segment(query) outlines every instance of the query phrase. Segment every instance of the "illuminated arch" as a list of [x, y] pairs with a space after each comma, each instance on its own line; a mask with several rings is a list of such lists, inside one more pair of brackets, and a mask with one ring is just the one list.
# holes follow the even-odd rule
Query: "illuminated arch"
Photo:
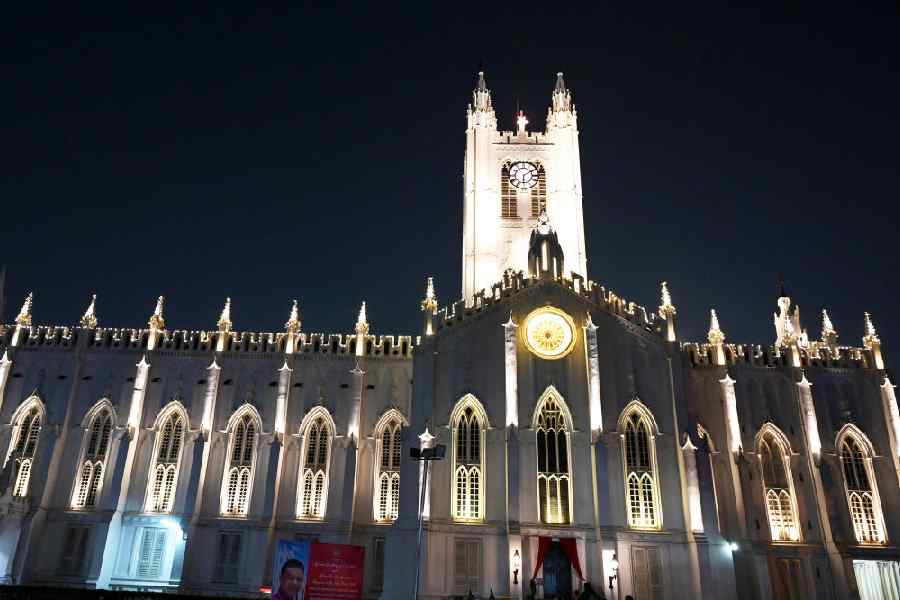
[[772, 542], [800, 542], [800, 531], [796, 496], [791, 471], [790, 458], [792, 451], [787, 436], [771, 422], [767, 422], [760, 428], [755, 438], [755, 445], [762, 473], [761, 482], [767, 517], [769, 522]]
[[662, 510], [659, 489], [655, 438], [660, 432], [652, 413], [639, 399], [634, 399], [623, 409], [618, 422], [618, 429], [622, 442], [622, 455], [628, 526], [634, 529], [649, 530], [659, 530], [662, 525]]
[[13, 497], [24, 497], [28, 495], [30, 479], [36, 457], [42, 429], [46, 419], [46, 408], [38, 395], [32, 394], [14, 411], [10, 423], [13, 432], [9, 448], [4, 463], [4, 468], [9, 460], [13, 460]]
[[321, 406], [316, 406], [301, 421], [300, 434], [302, 439], [300, 476], [298, 480], [297, 505], [297, 516], [301, 519], [324, 519], [326, 511], [332, 442], [336, 431], [335, 424], [328, 410]]
[[246, 403], [232, 413], [226, 428], [228, 443], [225, 459], [220, 498], [220, 511], [224, 516], [243, 517], [248, 513], [254, 480], [259, 440], [262, 430], [262, 421], [258, 411], [252, 404]]
[[180, 466], [186, 434], [189, 430], [189, 417], [185, 408], [178, 400], [173, 400], [160, 411], [154, 423], [156, 433], [145, 504], [145, 508], [148, 512], [167, 513], [172, 512], [180, 471]]
[[541, 522], [549, 524], [569, 524], [572, 520], [573, 499], [572, 494], [572, 468], [571, 435], [573, 428], [571, 413], [564, 399], [551, 384], [542, 395], [537, 403], [532, 421], [536, 442], [536, 477], [538, 512]]
[[840, 462], [846, 497], [855, 536], [858, 543], [869, 545], [881, 545], [886, 543], [885, 527], [877, 481], [872, 464], [872, 459], [875, 455], [874, 447], [868, 437], [855, 425], [847, 424], [837, 433], [835, 446]]
[[403, 426], [408, 426], [408, 421], [402, 413], [394, 407], [384, 412], [376, 425], [374, 431], [375, 444], [374, 467], [373, 514], [376, 521], [381, 522], [391, 522], [397, 518], [399, 507], [400, 464], [402, 445], [401, 434]]
[[87, 411], [82, 422], [83, 437], [71, 499], [71, 507], [75, 509], [92, 509], [99, 501], [107, 469], [107, 465], [112, 439], [112, 434], [117, 424], [117, 417], [114, 407], [108, 398], [102, 398]]
[[451, 505], [454, 518], [461, 521], [480, 521], [484, 519], [485, 509], [485, 433], [490, 426], [487, 414], [481, 402], [473, 394], [466, 394], [457, 403], [450, 415], [450, 420], [452, 455], [451, 471], [453, 475], [451, 486]]

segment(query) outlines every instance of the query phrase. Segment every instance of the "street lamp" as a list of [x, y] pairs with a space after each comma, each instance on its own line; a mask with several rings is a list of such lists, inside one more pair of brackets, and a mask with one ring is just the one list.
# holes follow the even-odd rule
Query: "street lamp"
[[520, 554], [518, 548], [514, 553], [512, 561], [513, 572], [514, 576], [514, 585], [518, 585], [518, 577], [520, 566]]
[[410, 459], [417, 461], [424, 462], [423, 468], [424, 472], [419, 505], [419, 516], [417, 540], [415, 581], [412, 596], [412, 600], [416, 600], [418, 592], [419, 582], [421, 545], [423, 525], [424, 507], [424, 503], [430, 462], [436, 460], [441, 460], [445, 457], [446, 449], [445, 445], [440, 444], [429, 448], [410, 448]]

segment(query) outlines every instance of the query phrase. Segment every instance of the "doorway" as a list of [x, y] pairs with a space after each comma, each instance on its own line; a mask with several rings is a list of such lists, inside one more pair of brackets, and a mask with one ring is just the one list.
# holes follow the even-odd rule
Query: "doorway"
[[550, 545], [543, 563], [543, 590], [545, 599], [568, 599], [572, 597], [572, 572], [571, 564], [558, 541], [553, 541]]

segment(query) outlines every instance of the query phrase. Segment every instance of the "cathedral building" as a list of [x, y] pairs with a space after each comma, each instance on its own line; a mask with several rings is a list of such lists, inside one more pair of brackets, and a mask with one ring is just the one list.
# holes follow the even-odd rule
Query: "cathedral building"
[[[419, 598], [563, 596], [587, 583], [608, 598], [769, 600], [881, 598], [900, 587], [900, 414], [873, 320], [865, 313], [860, 347], [842, 344], [824, 309], [820, 339], [811, 339], [786, 291], [777, 294], [773, 344], [730, 343], [713, 309], [707, 340], [687, 341], [678, 336], [676, 306], [664, 281], [657, 309], [636, 305], [588, 277], [576, 110], [562, 74], [558, 74], [543, 132], [530, 131], [521, 112], [516, 131], [500, 131], [485, 78], [479, 74], [467, 116], [463, 201], [462, 295], [440, 309], [433, 279], [427, 279], [419, 335], [373, 335], [363, 303], [350, 334], [313, 334], [302, 327], [299, 307], [286, 302], [282, 332], [240, 332], [233, 327], [230, 299], [212, 330], [170, 330], [161, 296], [143, 328], [101, 327], [93, 299], [76, 326], [38, 325], [39, 297], [27, 296], [12, 324], [0, 325], [0, 581], [7, 583], [150, 590], [258, 597], [271, 578], [274, 545], [278, 539], [308, 539], [365, 546], [365, 598], [406, 599], [418, 583]], [[413, 461], [409, 450], [442, 448], [444, 460]]]

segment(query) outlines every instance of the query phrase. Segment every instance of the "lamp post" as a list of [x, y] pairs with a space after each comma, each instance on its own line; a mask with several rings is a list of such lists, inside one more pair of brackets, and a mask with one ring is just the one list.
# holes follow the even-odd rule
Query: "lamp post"
[[610, 564], [611, 569], [613, 574], [608, 578], [609, 582], [609, 587], [610, 593], [612, 596], [613, 588], [613, 582], [617, 580], [617, 575], [619, 564], [616, 553], [614, 553]]
[[514, 582], [513, 580], [514, 585], [518, 585], [519, 581], [518, 580], [518, 576], [521, 562], [520, 561], [520, 554], [518, 548], [514, 553], [512, 563], [514, 578]]
[[414, 588], [412, 594], [412, 600], [417, 600], [419, 582], [421, 546], [423, 525], [424, 509], [424, 503], [427, 486], [429, 467], [430, 462], [436, 460], [441, 460], [445, 457], [446, 445], [439, 444], [430, 448], [410, 448], [410, 458], [416, 461], [423, 462], [423, 476], [422, 487], [419, 504], [419, 517], [417, 538], [415, 579]]

